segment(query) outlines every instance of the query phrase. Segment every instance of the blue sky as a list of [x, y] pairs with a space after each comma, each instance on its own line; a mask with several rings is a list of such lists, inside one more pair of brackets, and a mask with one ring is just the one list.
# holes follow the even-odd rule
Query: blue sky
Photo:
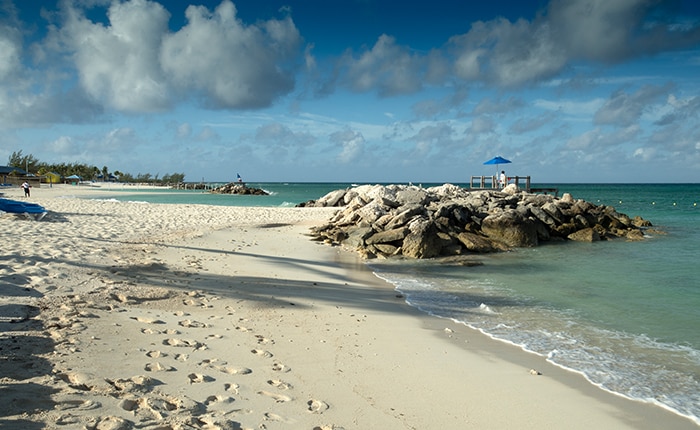
[[247, 182], [467, 182], [472, 175], [492, 174], [494, 169], [482, 163], [498, 154], [514, 162], [505, 167], [509, 175], [530, 176], [534, 182], [698, 182], [700, 171], [700, 3], [693, 0], [512, 0], [470, 1], [286, 0], [129, 0], [0, 0], [0, 165], [19, 149], [45, 162], [85, 163], [134, 174], [185, 173], [187, 181], [234, 181], [238, 172]]

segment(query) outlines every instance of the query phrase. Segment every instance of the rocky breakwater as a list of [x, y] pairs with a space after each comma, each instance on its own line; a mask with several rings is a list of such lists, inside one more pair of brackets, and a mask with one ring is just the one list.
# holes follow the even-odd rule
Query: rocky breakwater
[[227, 194], [250, 195], [269, 195], [269, 193], [263, 189], [247, 187], [244, 183], [234, 183], [232, 182], [219, 187], [214, 188], [209, 191], [210, 193], [219, 194]]
[[355, 249], [365, 258], [400, 256], [411, 258], [428, 258], [476, 253], [505, 251], [517, 247], [532, 247], [546, 241], [594, 241], [618, 238], [641, 241], [644, 229], [652, 224], [639, 217], [631, 218], [616, 211], [613, 207], [596, 205], [565, 194], [560, 198], [549, 195], [526, 193], [511, 185], [502, 191], [488, 190], [467, 190], [451, 184], [446, 184], [438, 187], [427, 188], [399, 185], [366, 185], [332, 192], [318, 200], [304, 203], [298, 206], [336, 206], [341, 208], [327, 223], [311, 229], [311, 235], [319, 240]]

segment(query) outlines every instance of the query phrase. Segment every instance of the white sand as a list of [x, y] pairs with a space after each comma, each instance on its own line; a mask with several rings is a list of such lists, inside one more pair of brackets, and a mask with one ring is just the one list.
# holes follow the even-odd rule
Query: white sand
[[[377, 280], [352, 254], [311, 241], [305, 234], [310, 226], [321, 223], [334, 209], [252, 208], [141, 204], [80, 199], [70, 196], [87, 192], [75, 186], [34, 189], [31, 201], [44, 205], [51, 213], [39, 223], [11, 215], [0, 216], [3, 251], [0, 260], [0, 366], [1, 387], [0, 428], [35, 428], [88, 429], [506, 429], [658, 429], [698, 428], [693, 422], [651, 405], [630, 401], [591, 386], [581, 377], [550, 365], [542, 358], [488, 338], [468, 328], [424, 315], [407, 306], [391, 287]], [[6, 197], [21, 199], [19, 189], [5, 190]]]

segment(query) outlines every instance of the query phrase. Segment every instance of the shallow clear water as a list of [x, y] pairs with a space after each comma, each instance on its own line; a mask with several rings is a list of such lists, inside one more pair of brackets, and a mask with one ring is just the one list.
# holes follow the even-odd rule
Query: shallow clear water
[[[542, 184], [537, 186], [553, 187], [594, 203], [610, 205], [630, 216], [643, 216], [666, 234], [652, 234], [643, 242], [612, 241], [593, 243], [560, 243], [478, 257], [484, 265], [472, 267], [444, 264], [438, 261], [373, 261], [371, 266], [377, 275], [391, 282], [404, 293], [409, 303], [429, 313], [469, 325], [491, 336], [545, 356], [553, 363], [583, 374], [593, 383], [603, 388], [629, 397], [660, 404], [700, 423], [700, 271], [697, 262], [700, 251], [700, 185], [647, 184], [631, 185]], [[273, 192], [271, 196], [226, 196], [195, 192], [162, 191], [136, 196], [116, 193], [116, 199], [161, 203], [189, 203], [244, 206], [289, 206], [320, 197], [333, 190], [350, 186], [346, 184], [291, 184], [247, 184]]]
[[427, 262], [372, 262], [379, 276], [393, 283], [404, 293], [411, 304], [427, 312], [472, 326], [497, 339], [507, 341], [544, 356], [557, 365], [582, 373], [594, 384], [629, 397], [660, 404], [700, 422], [700, 269], [697, 264], [700, 248], [700, 185], [559, 185], [560, 190], [598, 204], [610, 204], [629, 216], [641, 215], [667, 234], [653, 234], [642, 242], [611, 241], [592, 243], [568, 243], [552, 244], [500, 254], [480, 256], [483, 266], [467, 267]]

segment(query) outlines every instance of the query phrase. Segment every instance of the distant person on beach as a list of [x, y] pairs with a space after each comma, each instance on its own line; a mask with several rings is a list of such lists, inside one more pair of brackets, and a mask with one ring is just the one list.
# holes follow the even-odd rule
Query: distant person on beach
[[21, 187], [24, 191], [25, 198], [26, 197], [30, 197], [30, 188], [31, 188], [28, 182], [25, 181], [21, 186]]
[[501, 187], [505, 187], [507, 183], [507, 177], [505, 173], [505, 171], [502, 171], [500, 175], [499, 184]]

